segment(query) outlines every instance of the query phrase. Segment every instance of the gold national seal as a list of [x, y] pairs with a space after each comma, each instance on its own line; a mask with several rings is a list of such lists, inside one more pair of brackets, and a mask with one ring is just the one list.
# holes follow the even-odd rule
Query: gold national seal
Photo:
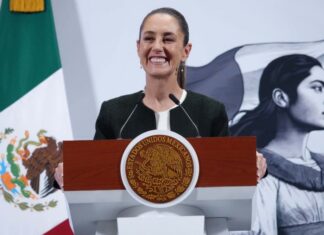
[[152, 135], [141, 140], [130, 150], [126, 162], [126, 176], [130, 186], [137, 195], [148, 201], [155, 203], [167, 203], [179, 197], [187, 189], [191, 182], [193, 177], [193, 161], [189, 151], [181, 142], [171, 136], [161, 135]]

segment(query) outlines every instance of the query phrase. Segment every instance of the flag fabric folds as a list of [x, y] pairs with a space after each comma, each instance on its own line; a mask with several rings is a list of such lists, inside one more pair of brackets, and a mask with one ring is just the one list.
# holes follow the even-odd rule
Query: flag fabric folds
[[194, 91], [204, 94], [221, 101], [225, 104], [229, 118], [232, 119], [242, 110], [248, 110], [254, 108], [259, 102], [257, 98], [259, 82], [262, 72], [266, 65], [276, 58], [288, 54], [306, 54], [317, 58], [324, 65], [324, 41], [305, 42], [264, 43], [244, 45], [231, 49], [216, 57], [209, 63], [200, 67], [187, 66], [187, 88]]
[[0, 212], [1, 234], [43, 234], [54, 229], [62, 229], [66, 232], [59, 234], [73, 234], [69, 221], [69, 213], [67, 203], [61, 190], [57, 190], [53, 188], [55, 166], [62, 160], [62, 140], [72, 139], [72, 132], [69, 114], [65, 87], [59, 54], [50, 0], [45, 0], [45, 10], [37, 13], [18, 13], [9, 11], [10, 0], [3, 0], [0, 12]]

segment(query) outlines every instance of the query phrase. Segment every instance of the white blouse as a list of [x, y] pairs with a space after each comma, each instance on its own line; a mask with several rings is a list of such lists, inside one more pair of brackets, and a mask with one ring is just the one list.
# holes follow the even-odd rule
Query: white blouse
[[[177, 107], [177, 105], [174, 105], [174, 106], [167, 110], [160, 112], [155, 112], [156, 124], [157, 130], [171, 130], [170, 125], [170, 110], [171, 110]], [[181, 105], [185, 99], [187, 95], [187, 94], [186, 90], [183, 90], [180, 100], [179, 100]]]
[[[322, 222], [324, 221], [324, 192], [316, 192], [298, 189], [298, 188], [290, 184], [284, 182], [270, 175], [262, 179], [257, 186], [253, 201], [255, 214], [254, 223], [252, 223], [252, 230], [257, 234], [274, 235], [278, 235], [278, 229], [292, 228], [296, 226], [301, 230], [302, 226]], [[306, 153], [302, 158], [288, 159], [296, 164], [301, 164], [318, 170], [319, 169], [315, 161], [308, 156], [309, 152]]]

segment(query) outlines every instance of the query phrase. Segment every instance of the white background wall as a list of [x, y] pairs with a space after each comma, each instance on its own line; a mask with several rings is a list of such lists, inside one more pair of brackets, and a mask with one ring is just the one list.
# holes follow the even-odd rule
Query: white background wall
[[[234, 47], [249, 43], [280, 42], [296, 42], [324, 40], [324, 19], [323, 15], [324, 5], [324, 0], [270, 0], [266, 1], [254, 0], [212, 0], [198, 1], [188, 0], [184, 1], [176, 0], [157, 1], [147, 0], [121, 0], [117, 1], [97, 0], [52, 0], [58, 39], [66, 83], [74, 135], [76, 139], [92, 139], [94, 132], [94, 126], [101, 102], [113, 97], [143, 89], [144, 83], [144, 73], [139, 67], [135, 43], [138, 37], [139, 26], [143, 17], [151, 10], [158, 7], [167, 6], [174, 7], [184, 14], [190, 26], [190, 40], [193, 44], [192, 52], [187, 65], [198, 66], [208, 63], [218, 55]], [[94, 223], [85, 227], [81, 234], [89, 234], [94, 228]]]
[[139, 27], [143, 17], [152, 9], [164, 6], [174, 7], [183, 13], [187, 19], [190, 29], [190, 40], [193, 44], [192, 53], [188, 61], [188, 65], [199, 66], [207, 63], [224, 51], [243, 44], [260, 42], [309, 41], [324, 39], [324, 20], [323, 16], [324, 0], [273, 0], [269, 1], [249, 0], [242, 1], [236, 0], [216, 1], [212, 0], [198, 1], [189, 0], [185, 1], [173, 0], [161, 1], [139, 0], [135, 1], [127, 0], [112, 1], [102, 0], [52, 0], [62, 62], [67, 86], [67, 90], [75, 139], [92, 139], [94, 132], [94, 124], [102, 101], [118, 96], [143, 89], [144, 83], [144, 74], [140, 67], [136, 52], [136, 43]]

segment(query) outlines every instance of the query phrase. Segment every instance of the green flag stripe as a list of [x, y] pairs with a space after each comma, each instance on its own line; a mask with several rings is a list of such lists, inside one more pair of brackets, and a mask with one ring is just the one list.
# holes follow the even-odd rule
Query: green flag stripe
[[46, 11], [39, 13], [13, 13], [9, 11], [9, 0], [3, 0], [0, 12], [0, 112], [9, 106], [43, 81], [61, 67], [56, 37], [55, 29], [50, 0], [46, 0]]

